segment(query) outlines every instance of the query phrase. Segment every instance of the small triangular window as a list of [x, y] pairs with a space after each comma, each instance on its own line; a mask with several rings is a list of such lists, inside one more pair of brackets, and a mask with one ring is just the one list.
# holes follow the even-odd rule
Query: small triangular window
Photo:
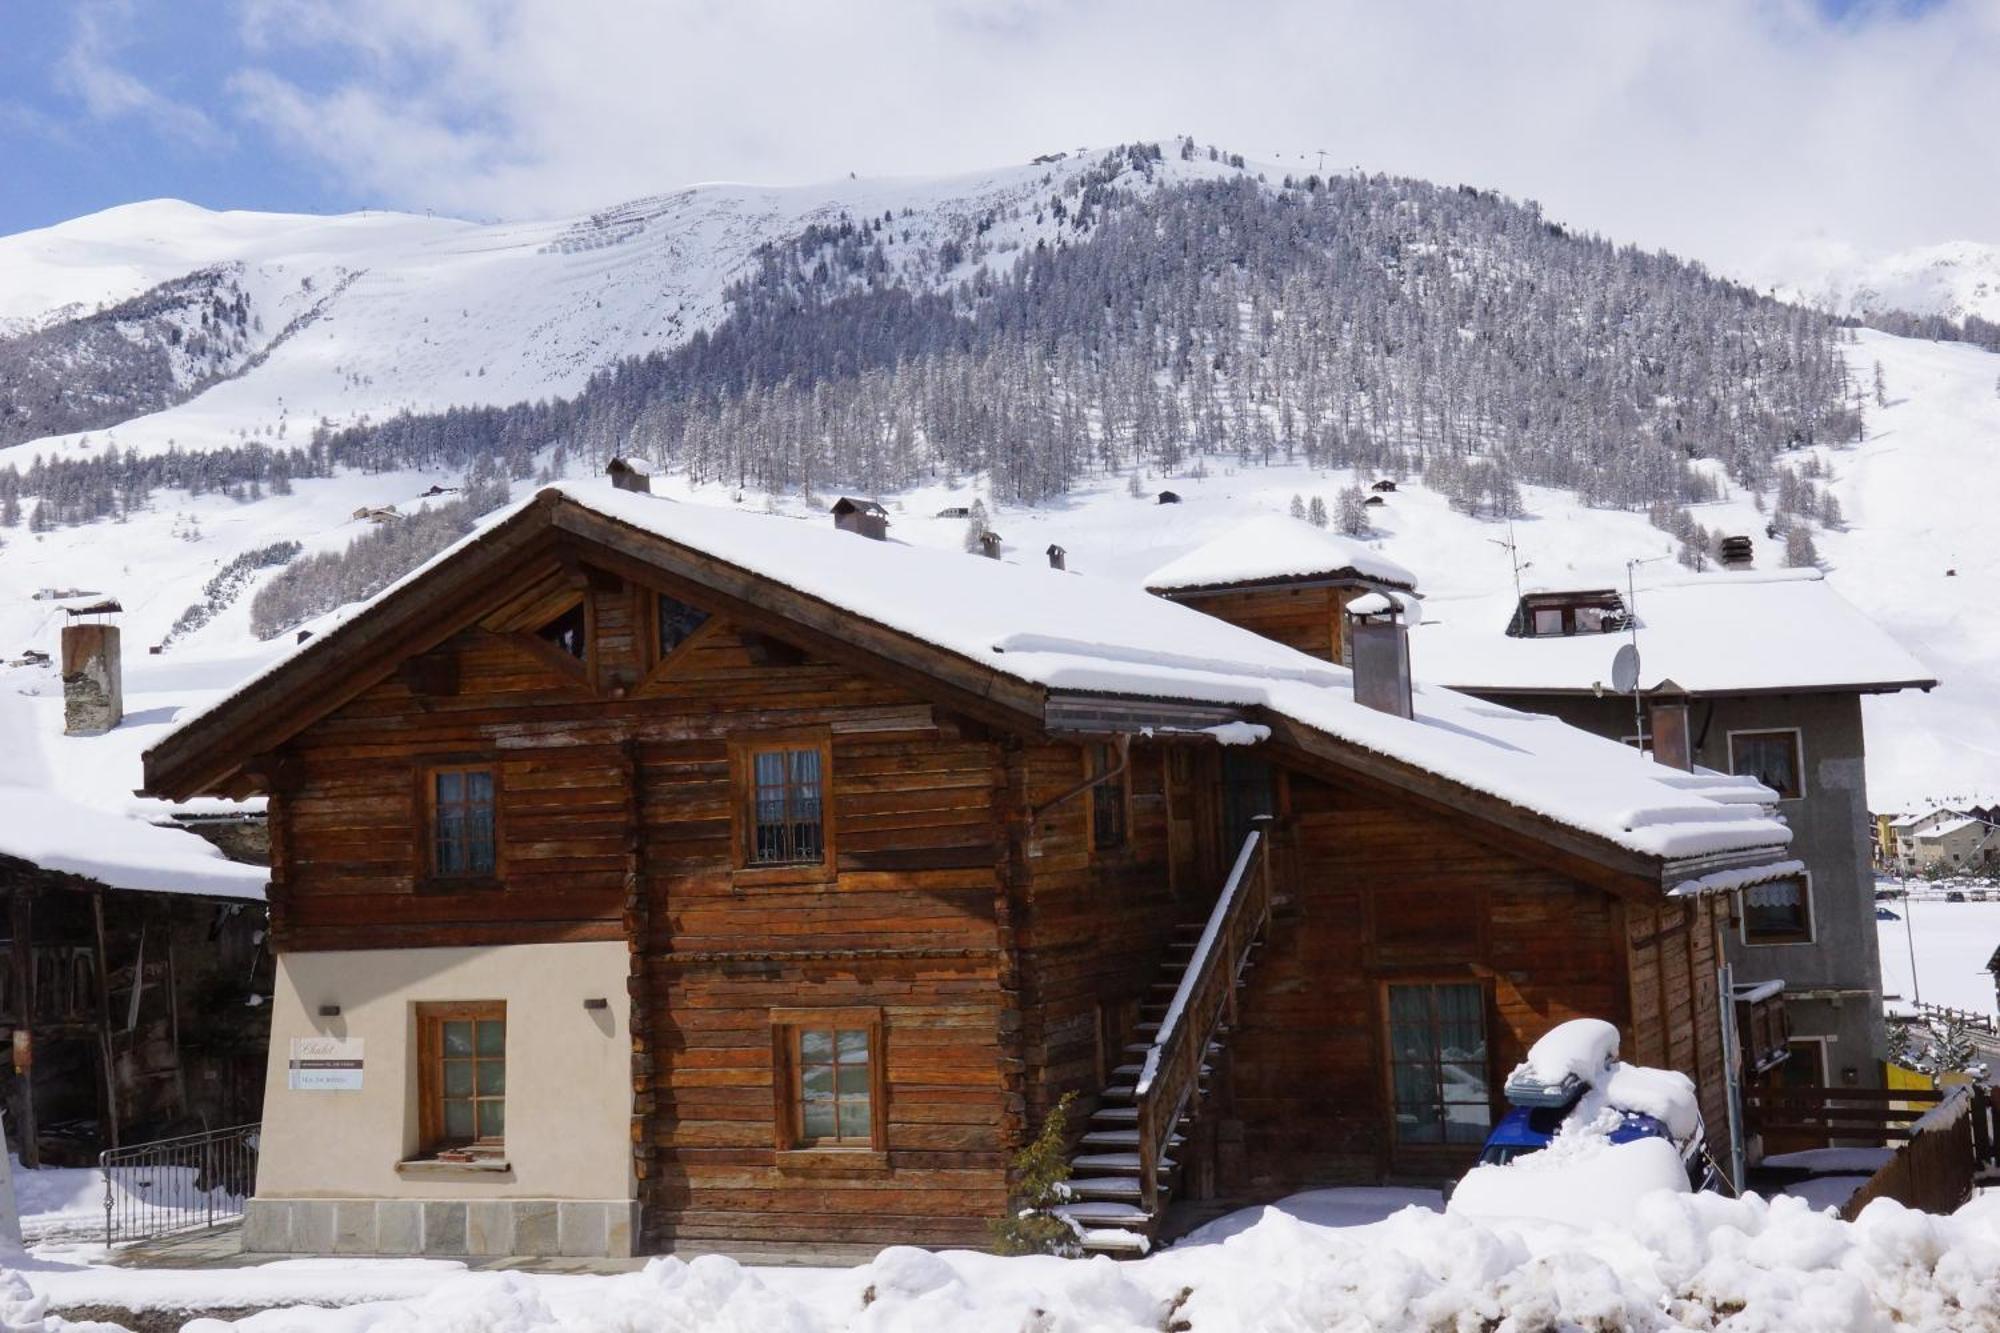
[[579, 602], [558, 616], [536, 633], [538, 637], [580, 661], [585, 659], [588, 647], [587, 638], [587, 619], [583, 603]]
[[709, 613], [685, 603], [669, 594], [658, 595], [657, 617], [658, 627], [658, 657], [664, 659], [696, 633], [709, 620]]

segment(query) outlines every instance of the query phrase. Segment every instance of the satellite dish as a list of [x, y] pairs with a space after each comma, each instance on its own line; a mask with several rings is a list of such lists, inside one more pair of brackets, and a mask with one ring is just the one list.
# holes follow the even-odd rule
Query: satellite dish
[[1633, 694], [1637, 690], [1640, 673], [1640, 660], [1637, 646], [1629, 643], [1620, 648], [1614, 658], [1612, 669], [1612, 678], [1614, 689], [1621, 693]]

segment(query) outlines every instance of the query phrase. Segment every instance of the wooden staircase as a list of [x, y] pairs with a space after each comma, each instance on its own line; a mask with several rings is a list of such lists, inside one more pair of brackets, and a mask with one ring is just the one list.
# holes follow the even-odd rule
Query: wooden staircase
[[1266, 816], [1254, 821], [1208, 920], [1179, 927], [1135, 1031], [1070, 1160], [1072, 1201], [1057, 1209], [1078, 1227], [1085, 1252], [1137, 1257], [1149, 1250], [1182, 1171], [1176, 1156], [1207, 1092], [1208, 1077], [1235, 1020], [1238, 992], [1270, 921], [1271, 893]]

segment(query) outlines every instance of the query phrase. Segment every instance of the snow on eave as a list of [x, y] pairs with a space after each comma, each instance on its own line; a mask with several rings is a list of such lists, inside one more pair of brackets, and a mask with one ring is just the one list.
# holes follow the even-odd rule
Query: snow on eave
[[1803, 874], [1807, 871], [1804, 862], [1793, 859], [1756, 866], [1726, 869], [1678, 882], [1668, 891], [1671, 897], [1696, 897], [1736, 891], [1756, 885]]

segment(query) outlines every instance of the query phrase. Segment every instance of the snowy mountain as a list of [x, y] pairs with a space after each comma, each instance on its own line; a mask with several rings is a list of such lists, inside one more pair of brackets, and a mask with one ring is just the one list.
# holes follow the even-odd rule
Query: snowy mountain
[[[251, 633], [251, 601], [276, 581], [290, 548], [332, 556], [372, 532], [382, 561], [415, 525], [356, 517], [361, 509], [432, 510], [440, 534], [472, 517], [438, 513], [473, 462], [499, 460], [519, 495], [535, 473], [592, 474], [608, 452], [638, 449], [665, 466], [655, 490], [693, 503], [754, 504], [822, 523], [824, 489], [853, 484], [889, 500], [897, 539], [958, 551], [966, 522], [933, 515], [982, 499], [1014, 560], [1062, 543], [1074, 570], [1132, 581], [1234, 525], [1392, 473], [1406, 481], [1361, 539], [1416, 574], [1427, 596], [1485, 596], [1512, 587], [1509, 533], [1541, 583], [1622, 581], [1625, 559], [1658, 559], [1662, 577], [1715, 533], [1753, 533], [1764, 565], [1781, 559], [1766, 524], [1808, 528], [1832, 580], [1944, 679], [1938, 692], [1870, 701], [1872, 796], [1883, 805], [2000, 789], [2000, 644], [1983, 604], [2000, 571], [1978, 486], [2000, 438], [2000, 355], [1864, 331], [1846, 343], [1824, 322], [1666, 258], [1621, 251], [1486, 193], [1359, 177], [1287, 186], [1281, 170], [1172, 144], [1164, 154], [1087, 152], [944, 180], [842, 182], [798, 189], [706, 185], [552, 223], [481, 224], [384, 214], [321, 218], [212, 213], [173, 202], [136, 205], [0, 241], [0, 370], [0, 400], [52, 385], [93, 422], [0, 450], [0, 662], [56, 646], [61, 591], [109, 592], [123, 601], [130, 721], [99, 742], [61, 738], [59, 685], [46, 665], [0, 666], [0, 730], [32, 754], [11, 780], [120, 817], [160, 813], [132, 796], [138, 751], [184, 711], [287, 649]], [[56, 504], [35, 459], [66, 459], [95, 502]], [[115, 457], [174, 455], [144, 477], [109, 466]], [[1885, 402], [1861, 394], [1880, 362]], [[1169, 483], [1185, 504], [1149, 503]]]
[[1869, 261], [1836, 248], [1805, 264], [1782, 285], [1786, 295], [1838, 314], [1862, 317], [1900, 311], [1919, 316], [1933, 315], [1959, 322], [1971, 317], [2000, 324], [2000, 246], [1961, 241], [1913, 249]]

